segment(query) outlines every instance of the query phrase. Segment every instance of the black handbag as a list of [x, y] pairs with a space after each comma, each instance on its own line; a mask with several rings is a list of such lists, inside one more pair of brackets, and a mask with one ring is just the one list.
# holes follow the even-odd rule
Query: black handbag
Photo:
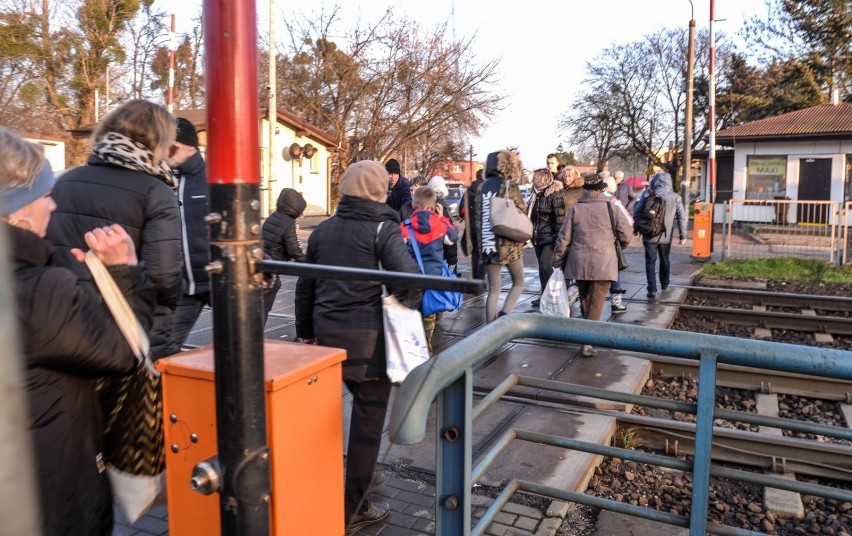
[[616, 233], [616, 229], [612, 207], [612, 203], [607, 201], [607, 207], [608, 207], [611, 224], [614, 237], [614, 242], [619, 271], [625, 270], [628, 266], [627, 260], [624, 253], [622, 245]]

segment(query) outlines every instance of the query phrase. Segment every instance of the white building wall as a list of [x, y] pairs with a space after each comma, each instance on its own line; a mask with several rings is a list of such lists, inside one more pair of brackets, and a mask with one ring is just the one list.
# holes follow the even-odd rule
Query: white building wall
[[[268, 120], [264, 118], [261, 122], [261, 145], [262, 161], [261, 166], [262, 186], [267, 184], [266, 177], [269, 171], [268, 162], [269, 154], [273, 159], [274, 171], [267, 191], [262, 191], [262, 216], [266, 217], [274, 210], [281, 190], [285, 188], [291, 188], [301, 193], [307, 202], [305, 216], [329, 214], [330, 202], [329, 198], [330, 176], [328, 164], [330, 153], [321, 142], [308, 136], [299, 136], [289, 126], [279, 123], [275, 133], [271, 150], [269, 146], [269, 135]], [[303, 147], [309, 143], [318, 150], [312, 158], [292, 158], [289, 153], [289, 148], [294, 142]]]

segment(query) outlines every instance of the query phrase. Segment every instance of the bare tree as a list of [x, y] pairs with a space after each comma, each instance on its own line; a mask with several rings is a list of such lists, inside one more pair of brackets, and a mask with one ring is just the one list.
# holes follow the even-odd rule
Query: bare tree
[[426, 31], [414, 21], [396, 18], [392, 9], [367, 24], [355, 20], [355, 26], [339, 37], [334, 34], [341, 21], [339, 7], [310, 18], [287, 24], [291, 40], [284, 54], [277, 53], [279, 102], [302, 115], [310, 122], [334, 134], [342, 142], [338, 155], [341, 171], [350, 160], [367, 156], [381, 160], [391, 156], [409, 156], [419, 169], [428, 169], [427, 163], [450, 142], [459, 143], [480, 131], [486, 122], [502, 105], [503, 98], [495, 93], [497, 60], [481, 65], [474, 61], [472, 51], [473, 38], [458, 42], [448, 42], [446, 23]]
[[151, 75], [151, 67], [157, 50], [166, 43], [169, 37], [169, 30], [164, 21], [166, 15], [164, 11], [154, 11], [151, 6], [143, 6], [138, 17], [126, 22], [127, 32], [126, 47], [129, 51], [126, 68], [129, 76], [129, 94], [134, 98], [142, 98], [148, 95], [148, 88], [152, 84]]
[[[570, 112], [564, 113], [558, 125], [562, 131], [570, 135], [574, 144], [594, 151], [596, 166], [601, 170], [609, 158], [615, 156], [623, 158], [644, 155], [649, 163], [660, 167], [677, 176], [685, 116], [685, 94], [682, 89], [687, 69], [687, 30], [663, 29], [646, 36], [638, 42], [613, 45], [587, 64], [588, 75], [584, 82], [586, 90], [577, 97]], [[705, 96], [695, 98], [695, 120], [692, 148], [700, 147], [708, 130], [706, 117], [707, 103]], [[696, 39], [696, 62], [695, 71], [700, 83], [709, 45], [708, 32], [699, 32]], [[717, 56], [724, 59], [728, 54], [729, 46], [723, 43], [717, 49]]]

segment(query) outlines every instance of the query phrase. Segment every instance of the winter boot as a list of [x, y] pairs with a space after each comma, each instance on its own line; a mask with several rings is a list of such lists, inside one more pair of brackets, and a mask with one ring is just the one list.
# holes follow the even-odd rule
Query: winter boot
[[618, 314], [626, 312], [627, 308], [623, 298], [624, 290], [622, 290], [612, 294], [611, 299], [611, 310], [613, 314]]

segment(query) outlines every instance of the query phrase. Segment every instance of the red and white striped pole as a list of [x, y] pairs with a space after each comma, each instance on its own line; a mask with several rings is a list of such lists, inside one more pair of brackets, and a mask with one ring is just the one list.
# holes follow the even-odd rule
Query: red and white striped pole
[[710, 202], [715, 204], [716, 194], [716, 134], [715, 111], [715, 35], [714, 31], [715, 9], [714, 0], [710, 0], [710, 11], [709, 32], [710, 36], [709, 55], [709, 113], [708, 111], [709, 140], [708, 174], [710, 186]]
[[168, 84], [167, 108], [170, 113], [174, 113], [174, 96], [175, 74], [175, 53], [176, 45], [175, 22], [175, 15], [173, 12], [171, 16], [169, 44], [169, 61]]

